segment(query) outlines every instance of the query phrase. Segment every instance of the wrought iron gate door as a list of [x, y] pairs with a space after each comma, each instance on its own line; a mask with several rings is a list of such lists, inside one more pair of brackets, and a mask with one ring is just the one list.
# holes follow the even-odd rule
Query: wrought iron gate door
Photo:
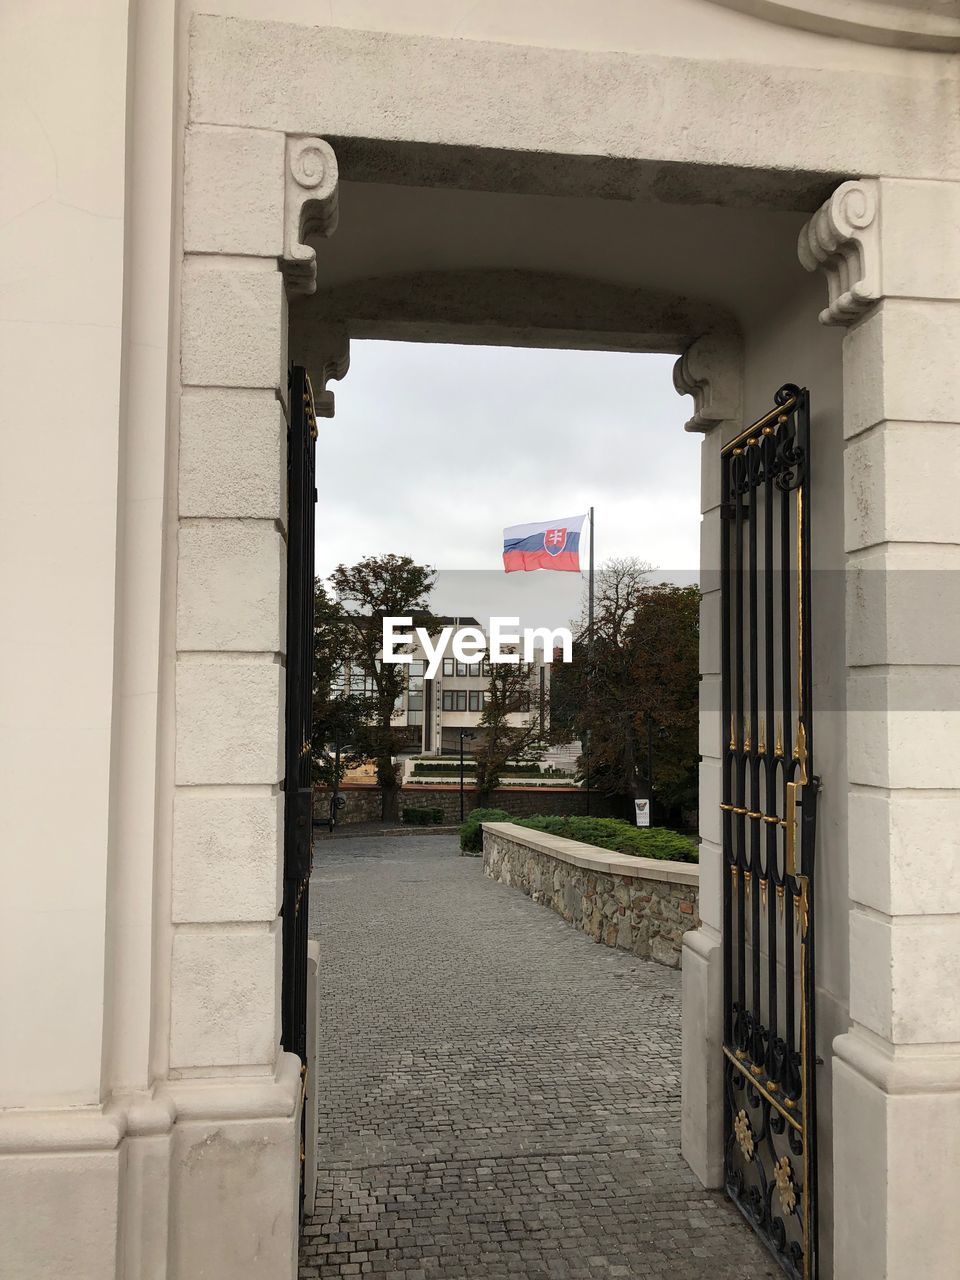
[[287, 592], [283, 898], [282, 910], [281, 1039], [283, 1049], [298, 1055], [306, 1067], [307, 959], [309, 883], [312, 860], [312, 764], [311, 753], [314, 620], [315, 443], [317, 432], [311, 387], [304, 368], [293, 367], [290, 378], [290, 423], [288, 434]]
[[722, 796], [724, 1009], [725, 1183], [729, 1194], [788, 1274], [801, 1280], [815, 1280], [817, 1273], [817, 1196], [814, 1013], [814, 859], [818, 779], [814, 776], [811, 674], [809, 467], [810, 457], [808, 392], [788, 383], [775, 395], [775, 407], [722, 449], [721, 596], [722, 700], [724, 748]]

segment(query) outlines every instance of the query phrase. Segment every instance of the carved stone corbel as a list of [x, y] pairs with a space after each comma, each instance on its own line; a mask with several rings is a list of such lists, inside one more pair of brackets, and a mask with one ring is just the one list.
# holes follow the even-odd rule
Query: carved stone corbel
[[875, 178], [842, 183], [801, 230], [798, 243], [798, 252], [801, 263], [809, 272], [824, 268], [828, 284], [828, 305], [818, 316], [822, 324], [850, 325], [882, 297], [879, 192], [879, 182]]
[[684, 426], [688, 432], [706, 432], [721, 422], [729, 420], [739, 422], [742, 415], [742, 342], [735, 334], [707, 333], [694, 341], [675, 363], [673, 374], [674, 386], [678, 393], [692, 395], [696, 411]]
[[329, 380], [340, 380], [348, 373], [350, 359], [349, 338], [344, 329], [331, 330], [329, 342], [322, 348], [323, 354], [310, 354], [305, 361], [314, 391], [315, 410], [318, 417], [333, 418], [335, 409], [335, 394], [326, 385]]
[[334, 393], [326, 388], [329, 380], [341, 380], [348, 372], [350, 355], [348, 331], [344, 326], [327, 322], [317, 322], [309, 313], [314, 304], [295, 304], [297, 323], [291, 325], [290, 354], [292, 361], [305, 367], [309, 376], [314, 398], [316, 417], [330, 418], [334, 417], [335, 403]]
[[338, 215], [338, 168], [335, 154], [331, 146], [321, 138], [288, 134], [286, 141], [284, 218], [284, 246], [281, 267], [289, 295], [311, 294], [316, 291], [316, 251], [303, 242], [309, 236], [330, 236], [336, 230]]

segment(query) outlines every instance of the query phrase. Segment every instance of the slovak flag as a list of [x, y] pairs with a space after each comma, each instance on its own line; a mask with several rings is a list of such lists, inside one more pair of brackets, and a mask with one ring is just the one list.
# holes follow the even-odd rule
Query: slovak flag
[[505, 572], [530, 571], [538, 569], [579, 572], [579, 545], [581, 531], [586, 514], [547, 522], [517, 525], [504, 529], [503, 560]]

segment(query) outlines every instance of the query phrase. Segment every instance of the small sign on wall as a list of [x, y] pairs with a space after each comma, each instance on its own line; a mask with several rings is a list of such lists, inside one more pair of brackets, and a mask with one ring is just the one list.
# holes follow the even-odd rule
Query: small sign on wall
[[635, 805], [636, 823], [637, 827], [650, 827], [650, 799], [635, 799]]

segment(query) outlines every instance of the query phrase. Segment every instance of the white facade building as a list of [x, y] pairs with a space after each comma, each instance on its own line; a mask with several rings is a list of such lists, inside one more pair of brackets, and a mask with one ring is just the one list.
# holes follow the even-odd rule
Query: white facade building
[[[487, 655], [469, 663], [460, 661], [449, 654], [443, 658], [439, 670], [432, 679], [428, 675], [428, 662], [422, 645], [416, 640], [411, 649], [413, 661], [407, 670], [406, 688], [403, 703], [395, 719], [398, 724], [421, 729], [418, 750], [425, 754], [439, 755], [459, 751], [461, 731], [466, 749], [470, 750], [482, 735], [481, 720], [488, 698], [491, 668]], [[518, 708], [506, 717], [507, 723], [516, 728], [535, 723], [540, 738], [545, 740], [549, 725], [549, 698], [551, 663], [545, 662], [542, 650], [537, 648], [533, 661], [527, 664], [528, 686], [525, 693], [518, 696]], [[445, 618], [440, 621], [448, 625], [478, 627], [474, 618]]]
[[812, 681], [821, 790], [815, 899], [821, 1275], [839, 1280], [954, 1280], [960, 1248], [954, 1189], [960, 1158], [960, 506], [955, 497], [960, 461], [960, 14], [937, 0], [664, 0], [494, 4], [279, 0], [8, 0], [0, 13], [2, 112], [1, 572], [0, 1275], [6, 1280], [272, 1280], [295, 1273], [302, 1064], [279, 1049], [279, 869], [281, 861], [287, 368], [291, 358], [310, 369], [321, 413], [333, 415], [328, 380], [345, 375], [351, 336], [676, 352], [678, 389], [694, 398], [689, 428], [703, 433], [701, 928], [684, 943], [683, 1153], [706, 1186], [721, 1185], [724, 1162], [722, 773], [728, 747], [720, 694], [721, 446], [766, 412], [783, 383], [809, 387], [812, 400]]
[[[406, 650], [412, 660], [402, 668], [404, 687], [391, 722], [404, 742], [400, 749], [435, 755], [459, 751], [461, 730], [468, 750], [482, 736], [481, 719], [488, 700], [491, 666], [487, 655], [473, 662], [462, 662], [451, 656], [443, 657], [435, 674], [431, 678], [429, 658], [419, 638], [415, 636]], [[545, 662], [542, 648], [534, 649], [534, 661], [527, 663], [528, 689], [517, 696], [518, 708], [506, 716], [506, 723], [517, 729], [535, 722], [540, 739], [545, 740], [549, 725], [549, 699], [551, 662]], [[332, 687], [334, 693], [376, 697], [375, 677], [354, 662], [343, 665], [335, 675]], [[480, 628], [473, 617], [440, 617], [437, 624], [444, 626]]]

